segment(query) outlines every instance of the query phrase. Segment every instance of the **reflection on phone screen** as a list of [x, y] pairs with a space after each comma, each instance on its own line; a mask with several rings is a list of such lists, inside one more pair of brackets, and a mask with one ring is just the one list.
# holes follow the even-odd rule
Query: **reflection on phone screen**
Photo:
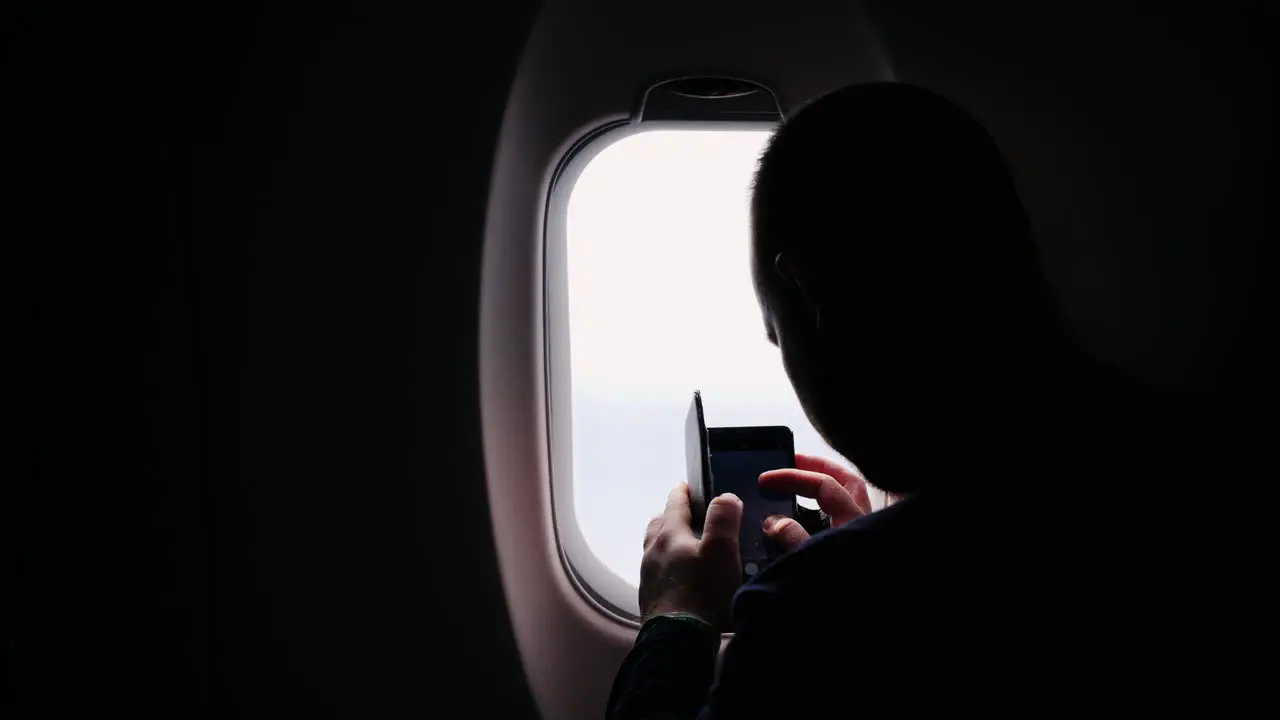
[[771, 515], [794, 516], [794, 496], [789, 494], [766, 493], [759, 488], [758, 477], [769, 470], [793, 466], [793, 454], [787, 450], [767, 449], [763, 450], [740, 450], [713, 452], [711, 456], [711, 467], [717, 494], [728, 492], [736, 495], [743, 501], [743, 516], [740, 531], [740, 551], [746, 574], [752, 575], [761, 570], [779, 554], [766, 540], [762, 527], [765, 519]]

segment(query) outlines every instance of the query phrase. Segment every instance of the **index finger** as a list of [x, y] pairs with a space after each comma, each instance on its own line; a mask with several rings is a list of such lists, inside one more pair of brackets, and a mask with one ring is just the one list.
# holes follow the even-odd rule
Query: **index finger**
[[839, 484], [847, 489], [851, 489], [851, 486], [865, 485], [865, 479], [851, 469], [837, 462], [825, 457], [799, 453], [795, 453], [796, 469], [826, 474], [832, 476]]
[[796, 468], [828, 475], [837, 481], [854, 499], [855, 503], [863, 513], [869, 513], [872, 508], [866, 480], [858, 472], [837, 462], [824, 457], [797, 453], [796, 457]]
[[681, 528], [691, 531], [692, 515], [690, 505], [688, 484], [680, 481], [669, 493], [663, 515], [663, 527], [672, 529]]
[[830, 516], [833, 526], [845, 523], [865, 514], [863, 508], [859, 507], [853, 495], [840, 486], [837, 480], [828, 474], [798, 469], [784, 468], [764, 472], [759, 479], [759, 486], [767, 492], [780, 493], [791, 493], [816, 500], [819, 508]]

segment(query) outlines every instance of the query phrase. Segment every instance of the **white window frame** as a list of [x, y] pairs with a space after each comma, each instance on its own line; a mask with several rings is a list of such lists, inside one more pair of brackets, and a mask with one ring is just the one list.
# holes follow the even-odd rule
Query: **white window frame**
[[553, 174], [545, 210], [542, 268], [545, 346], [544, 351], [548, 449], [552, 518], [557, 548], [566, 573], [579, 593], [598, 610], [629, 625], [639, 626], [639, 612], [636, 588], [606, 566], [593, 552], [580, 529], [573, 505], [572, 387], [569, 342], [567, 219], [570, 196], [584, 169], [606, 148], [635, 134], [666, 130], [713, 132], [741, 131], [768, 132], [778, 127], [775, 121], [750, 122], [672, 121], [620, 121], [591, 131], [578, 140], [563, 157]]

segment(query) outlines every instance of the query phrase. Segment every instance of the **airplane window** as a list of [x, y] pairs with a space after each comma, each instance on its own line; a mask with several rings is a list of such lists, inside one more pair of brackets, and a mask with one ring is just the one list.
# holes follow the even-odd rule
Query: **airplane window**
[[820, 438], [805, 417], [784, 372], [778, 350], [768, 342], [749, 274], [749, 195], [752, 172], [769, 135], [766, 130], [653, 130], [627, 135], [603, 148], [589, 160], [569, 192], [565, 218], [568, 360], [571, 381], [572, 511], [587, 546], [599, 561], [633, 589], [638, 583], [643, 531], [648, 520], [662, 509], [667, 491], [685, 475], [683, 423], [693, 390], [702, 391], [709, 426], [785, 424], [793, 430], [797, 451], [838, 457]]

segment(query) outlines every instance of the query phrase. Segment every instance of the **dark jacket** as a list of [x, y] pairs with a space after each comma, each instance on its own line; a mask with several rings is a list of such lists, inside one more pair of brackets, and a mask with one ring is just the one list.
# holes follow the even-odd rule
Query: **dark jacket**
[[863, 717], [875, 708], [951, 714], [964, 708], [1036, 716], [1059, 710], [1149, 712], [1158, 705], [1186, 712], [1200, 707], [1220, 715], [1230, 704], [1244, 704], [1265, 664], [1249, 653], [1267, 646], [1252, 621], [1259, 606], [1256, 526], [1247, 521], [1241, 504], [1223, 506], [1211, 488], [1218, 473], [1250, 472], [1225, 451], [1155, 418], [1128, 434], [1084, 433], [1090, 451], [1030, 465], [1022, 486], [928, 491], [815, 537], [743, 586], [733, 602], [733, 632], [714, 683], [718, 635], [707, 626], [659, 617], [646, 624], [617, 676], [606, 715], [612, 720]]

